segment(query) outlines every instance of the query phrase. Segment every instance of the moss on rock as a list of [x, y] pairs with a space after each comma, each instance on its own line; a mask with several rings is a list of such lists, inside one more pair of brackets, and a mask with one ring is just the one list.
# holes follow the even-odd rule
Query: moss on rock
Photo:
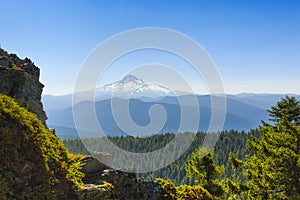
[[42, 122], [32, 113], [21, 107], [11, 98], [0, 93], [0, 182], [1, 186], [0, 193], [0, 199], [78, 199], [73, 189], [80, 186], [83, 174], [79, 171], [82, 165], [77, 159], [72, 159], [70, 155], [59, 138], [48, 130]]

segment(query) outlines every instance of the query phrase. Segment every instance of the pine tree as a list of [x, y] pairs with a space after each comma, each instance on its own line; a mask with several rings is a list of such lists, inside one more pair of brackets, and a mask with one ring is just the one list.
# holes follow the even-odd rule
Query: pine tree
[[207, 148], [198, 148], [188, 159], [186, 166], [185, 164], [185, 169], [188, 177], [193, 178], [195, 179], [196, 183], [206, 189], [211, 194], [214, 196], [219, 197], [223, 195], [223, 190], [220, 183], [218, 179], [218, 176], [222, 174], [224, 170], [224, 166], [220, 166], [222, 167], [216, 165], [213, 159], [214, 153], [214, 151], [209, 151], [209, 149]]
[[247, 143], [247, 148], [253, 152], [253, 156], [248, 157], [245, 161], [238, 160], [231, 155], [231, 160], [234, 167], [240, 167], [244, 168], [244, 173], [247, 179], [246, 182], [246, 189], [244, 192], [249, 199], [300, 199], [300, 153], [300, 128], [298, 125], [300, 105], [294, 98], [287, 97], [279, 102], [269, 110], [270, 115], [275, 124], [273, 125], [265, 123], [258, 129], [262, 136], [258, 137], [253, 136]]
[[300, 126], [300, 103], [295, 97], [291, 97], [287, 96], [286, 97], [282, 99], [274, 106], [272, 106], [270, 110], [268, 110], [270, 117], [270, 121], [277, 122], [284, 117], [290, 122], [297, 126]]

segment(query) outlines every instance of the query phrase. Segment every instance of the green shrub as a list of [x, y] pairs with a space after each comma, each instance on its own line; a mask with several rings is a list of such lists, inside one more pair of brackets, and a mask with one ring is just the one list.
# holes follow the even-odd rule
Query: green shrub
[[15, 64], [13, 64], [15, 63], [11, 64], [11, 68], [17, 70], [23, 70]]
[[80, 187], [83, 174], [80, 170], [82, 166], [78, 159], [74, 158], [70, 155], [60, 139], [46, 128], [36, 115], [19, 106], [13, 99], [5, 95], [0, 94], [0, 183], [1, 187], [0, 192], [0, 199], [12, 199], [12, 197], [18, 197], [18, 199], [55, 199], [60, 198], [57, 190], [61, 187]]
[[12, 194], [12, 193], [10, 188], [6, 177], [2, 177], [2, 175], [0, 175], [0, 199], [2, 200], [6, 200], [8, 196], [11, 196]]
[[164, 199], [193, 200], [209, 200], [213, 199], [212, 196], [207, 190], [200, 186], [181, 185], [177, 187], [176, 187], [174, 183], [169, 180], [166, 180], [161, 178], [157, 178], [156, 180], [159, 184], [161, 188], [161, 193]]
[[178, 200], [187, 200], [185, 199], [194, 200], [209, 200], [213, 199], [210, 193], [202, 187], [200, 186], [180, 185], [182, 186], [177, 187], [177, 194], [176, 196]]
[[172, 181], [163, 179], [161, 178], [157, 178], [156, 181], [160, 184], [162, 195], [165, 199], [175, 199], [176, 195], [176, 189], [175, 185]]

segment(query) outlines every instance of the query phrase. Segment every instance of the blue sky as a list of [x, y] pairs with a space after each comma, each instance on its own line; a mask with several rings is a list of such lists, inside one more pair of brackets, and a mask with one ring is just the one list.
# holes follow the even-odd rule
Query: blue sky
[[[300, 94], [300, 1], [252, 0], [216, 1], [210, 0], [188, 1], [163, 1], [159, 0], [145, 1], [131, 1], [127, 0], [119, 1], [106, 1], [86, 0], [76, 1], [66, 0], [42, 1], [0, 0], [0, 15], [1, 19], [0, 38], [1, 47], [12, 53], [16, 53], [21, 57], [29, 57], [41, 70], [41, 82], [45, 84], [44, 94], [64, 94], [72, 92], [79, 68], [90, 52], [100, 43], [109, 37], [120, 32], [135, 28], [148, 27], [159, 27], [173, 29], [188, 35], [204, 47], [216, 64], [223, 80], [226, 93], [256, 92], [261, 93], [293, 93]], [[117, 70], [106, 78], [106, 82], [115, 81], [120, 75]]]

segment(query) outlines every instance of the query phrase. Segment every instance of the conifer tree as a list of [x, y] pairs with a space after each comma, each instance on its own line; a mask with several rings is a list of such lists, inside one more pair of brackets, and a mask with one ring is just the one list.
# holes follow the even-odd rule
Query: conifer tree
[[244, 168], [244, 173], [247, 179], [246, 184], [246, 189], [243, 193], [250, 199], [300, 199], [300, 146], [300, 129], [299, 125], [300, 111], [300, 103], [294, 98], [287, 97], [277, 103], [277, 105], [272, 107], [269, 111], [271, 118], [275, 123], [272, 125], [265, 123], [258, 129], [262, 136], [258, 137], [253, 137], [248, 141], [247, 146], [248, 149], [253, 152], [253, 156], [248, 157], [245, 161], [237, 160], [232, 154], [230, 157], [234, 167], [240, 167]]
[[282, 99], [274, 106], [272, 106], [270, 110], [266, 110], [269, 112], [270, 120], [270, 121], [277, 122], [284, 117], [290, 122], [297, 126], [300, 126], [300, 103], [295, 97], [291, 97], [287, 96], [286, 97]]
[[221, 186], [221, 184], [218, 179], [218, 176], [222, 174], [224, 170], [224, 166], [220, 166], [222, 167], [216, 165], [213, 159], [214, 153], [214, 151], [210, 151], [208, 150], [210, 149], [202, 147], [204, 148], [199, 148], [194, 152], [192, 154], [188, 159], [186, 166], [185, 164], [185, 169], [188, 177], [193, 178], [195, 179], [197, 184], [208, 190], [208, 192], [214, 196], [219, 197], [223, 195], [223, 190]]

